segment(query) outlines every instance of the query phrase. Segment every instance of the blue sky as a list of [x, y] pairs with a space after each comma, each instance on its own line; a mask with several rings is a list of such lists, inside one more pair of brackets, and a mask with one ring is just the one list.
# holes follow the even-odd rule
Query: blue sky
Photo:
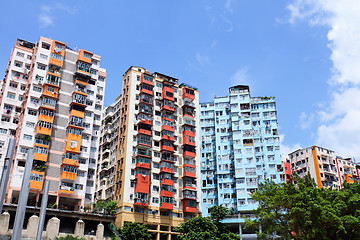
[[[333, 31], [335, 26], [344, 21], [352, 22], [348, 15], [355, 17], [356, 9], [350, 4], [359, 5], [354, 1], [346, 0], [348, 7], [339, 6], [335, 0], [295, 0], [291, 1], [277, 0], [227, 0], [171, 1], [167, 0], [148, 1], [7, 1], [3, 3], [0, 25], [2, 30], [0, 41], [0, 64], [4, 70], [16, 38], [36, 42], [40, 35], [65, 42], [71, 47], [77, 46], [102, 56], [102, 67], [106, 68], [108, 76], [106, 89], [105, 104], [109, 105], [121, 91], [122, 74], [132, 65], [143, 66], [152, 72], [157, 71], [170, 75], [199, 88], [201, 101], [210, 101], [215, 95], [219, 96], [226, 95], [230, 86], [237, 84], [250, 84], [252, 96], [276, 96], [280, 131], [283, 138], [282, 146], [283, 152], [316, 144], [333, 149], [340, 155], [349, 156], [358, 156], [357, 150], [360, 146], [360, 128], [348, 129], [356, 117], [360, 116], [360, 106], [349, 109], [343, 109], [343, 93], [350, 89], [356, 97], [359, 83], [355, 74], [356, 64], [345, 60], [352, 52], [343, 46], [350, 40], [356, 41], [357, 25], [354, 30]], [[357, 55], [351, 57], [355, 60]]]

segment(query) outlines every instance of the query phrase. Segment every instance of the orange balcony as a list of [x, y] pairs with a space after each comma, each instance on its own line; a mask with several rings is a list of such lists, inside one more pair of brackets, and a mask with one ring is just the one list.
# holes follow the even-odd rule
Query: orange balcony
[[354, 178], [352, 174], [345, 174], [345, 179], [347, 183], [354, 183]]
[[174, 181], [169, 179], [164, 179], [164, 177], [161, 181], [161, 184], [166, 185], [174, 186], [172, 185], [174, 185]]
[[88, 54], [92, 56], [93, 54], [91, 52], [81, 49], [80, 48], [78, 56], [78, 60], [79, 60], [86, 63], [91, 64], [91, 59], [86, 57], [84, 57], [84, 53]]
[[162, 125], [161, 130], [161, 131], [165, 130], [169, 131], [174, 132], [174, 127], [167, 125]]
[[140, 90], [140, 93], [148, 94], [149, 95], [153, 95], [153, 91], [152, 90], [148, 90], [143, 88]]
[[161, 172], [167, 173], [174, 174], [174, 169], [173, 168], [161, 167], [160, 169], [160, 173]]
[[163, 140], [174, 141], [174, 137], [173, 136], [163, 135], [161, 136], [161, 140]]
[[42, 134], [51, 136], [51, 133], [52, 129], [44, 128], [46, 127], [41, 127], [37, 126], [35, 132], [37, 134]]
[[174, 152], [174, 147], [171, 146], [161, 145], [160, 151], [161, 149], [161, 151]]
[[196, 174], [194, 173], [188, 172], [184, 172], [183, 175], [183, 177], [188, 177], [195, 178], [196, 176]]
[[141, 168], [150, 169], [150, 167], [151, 169], [150, 164], [142, 162], [138, 162], [137, 164], [136, 162], [136, 168]]
[[161, 111], [166, 111], [164, 110], [168, 111], [173, 112], [175, 111], [174, 107], [168, 106], [169, 105], [164, 105], [161, 107]]
[[76, 80], [75, 78], [75, 84], [86, 86], [88, 85], [88, 82], [85, 82], [85, 79], [84, 82], [81, 78], [77, 78]]
[[36, 171], [32, 170], [31, 173], [32, 174], [38, 175], [39, 179], [41, 178], [42, 180], [40, 181], [30, 180], [30, 188], [33, 189], [42, 190], [44, 179], [44, 177], [45, 173], [43, 172]]
[[147, 207], [148, 205], [148, 200], [145, 200], [137, 199], [135, 200], [134, 201], [134, 206], [140, 206], [138, 207], [142, 206], [143, 207]]
[[146, 135], [151, 136], [151, 130], [142, 129], [138, 129], [138, 134], [142, 134]]
[[186, 87], [185, 86], [182, 90], [183, 95], [182, 93], [183, 100], [184, 99], [190, 99], [188, 100], [193, 101], [195, 97], [194, 90]]
[[169, 191], [161, 190], [160, 192], [160, 196], [170, 197], [173, 198], [174, 197], [174, 193]]
[[143, 73], [141, 76], [141, 81], [140, 79], [141, 84], [146, 84], [152, 86], [154, 86], [153, 79], [153, 77], [151, 76], [149, 76]]
[[60, 180], [61, 179], [65, 179], [75, 181], [77, 177], [77, 174], [76, 173], [68, 172], [63, 171], [61, 174]]
[[185, 151], [183, 153], [183, 157], [195, 158], [195, 152]]
[[139, 120], [138, 124], [141, 124], [152, 125], [152, 122], [150, 120], [142, 119], [143, 120]]
[[54, 118], [55, 117], [42, 114], [39, 114], [38, 120], [41, 121], [43, 121], [53, 123], [54, 119]]
[[183, 200], [183, 211], [189, 213], [196, 213], [197, 211], [196, 203], [195, 201], [187, 200]]
[[46, 154], [45, 154], [34, 152], [34, 160], [37, 160], [47, 162], [48, 155]]
[[84, 118], [84, 112], [79, 111], [72, 109], [70, 112], [70, 116], [75, 116], [80, 118]]
[[[51, 52], [63, 56], [65, 55], [66, 44], [59, 41], [54, 40], [51, 48]], [[63, 50], [57, 49], [55, 49], [55, 45], [59, 45], [63, 46], [64, 49]]]
[[63, 61], [61, 61], [61, 60], [50, 57], [49, 62], [49, 64], [51, 64], [61, 67], [63, 67]]
[[69, 195], [73, 195], [74, 193], [75, 192], [71, 190], [61, 189], [59, 190], [59, 194]]
[[174, 101], [174, 89], [166, 86], [164, 86], [162, 90], [162, 95], [164, 100], [165, 99], [170, 101]]
[[78, 167], [79, 163], [78, 164], [78, 160], [71, 159], [67, 158], [64, 158], [62, 164], [63, 165], [67, 165], [74, 166]]
[[168, 203], [162, 202], [160, 206], [160, 209], [173, 210], [173, 204], [172, 203]]
[[44, 86], [44, 90], [42, 94], [48, 97], [56, 99], [58, 98], [58, 87], [57, 89], [56, 87], [54, 92], [48, 91], [49, 86], [46, 86], [46, 83]]
[[190, 137], [184, 137], [183, 140], [183, 144], [186, 145], [195, 146], [195, 142], [190, 141], [189, 138]]
[[79, 135], [68, 133], [66, 137], [66, 144], [65, 149], [67, 152], [80, 153], [80, 149], [82, 137], [83, 136]]
[[149, 194], [150, 180], [150, 176], [147, 175], [137, 174], [135, 177], [137, 181], [136, 184], [135, 188], [135, 192], [145, 193]]

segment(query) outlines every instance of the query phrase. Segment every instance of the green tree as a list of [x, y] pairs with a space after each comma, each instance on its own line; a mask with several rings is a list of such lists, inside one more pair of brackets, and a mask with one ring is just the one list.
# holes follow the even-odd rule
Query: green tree
[[109, 214], [114, 215], [116, 212], [117, 207], [118, 209], [117, 203], [116, 201], [112, 201], [102, 200], [95, 203], [93, 203], [93, 202], [87, 205], [84, 209], [85, 212], [91, 212], [101, 214]]
[[196, 217], [192, 218], [185, 222], [180, 225], [174, 230], [181, 233], [183, 233], [177, 237], [181, 240], [196, 240], [194, 239], [205, 240], [209, 239], [212, 240], [238, 240], [239, 236], [227, 230], [226, 225], [221, 222], [227, 216], [233, 212], [222, 205], [219, 206], [214, 206], [209, 209], [210, 217]]
[[210, 218], [206, 217], [194, 217], [181, 224], [176, 228], [175, 227], [175, 231], [182, 233], [181, 235], [178, 235], [178, 239], [181, 240], [218, 240], [217, 235], [218, 230], [216, 225]]
[[123, 228], [119, 229], [118, 230], [121, 236], [122, 240], [151, 240], [151, 235], [152, 234], [148, 233], [148, 230], [145, 225], [138, 223], [134, 222], [134, 223], [125, 222]]
[[69, 235], [67, 235], [64, 237], [56, 237], [56, 240], [85, 240], [85, 238], [81, 238], [76, 236], [77, 237], [67, 234]]
[[293, 177], [293, 182], [289, 182], [280, 184], [276, 184], [270, 181], [266, 181], [260, 184], [258, 190], [252, 196], [253, 199], [259, 202], [259, 206], [254, 212], [257, 218], [255, 220], [247, 219], [246, 227], [262, 225], [262, 232], [257, 234], [260, 239], [270, 239], [275, 238], [274, 233], [282, 239], [304, 239], [309, 240], [322, 239], [326, 240], [329, 239], [360, 239], [360, 186], [358, 183], [352, 184], [345, 184], [341, 190], [329, 188], [323, 188], [319, 189], [313, 179], [308, 174], [305, 178]]

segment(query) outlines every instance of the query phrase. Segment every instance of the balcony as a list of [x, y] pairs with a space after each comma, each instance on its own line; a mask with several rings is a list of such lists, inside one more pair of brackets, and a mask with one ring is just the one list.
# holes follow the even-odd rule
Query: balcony
[[148, 175], [138, 174], [135, 176], [136, 180], [135, 193], [145, 193], [149, 194], [150, 178], [150, 176]]
[[196, 178], [196, 169], [191, 167], [185, 166], [183, 170], [183, 177], [187, 177]]
[[192, 190], [196, 190], [196, 183], [188, 181], [184, 181], [183, 183], [183, 187], [184, 191], [185, 189]]
[[174, 193], [170, 191], [162, 190], [160, 192], [160, 197], [169, 197], [173, 198], [174, 197]]
[[173, 203], [169, 203], [161, 202], [160, 205], [160, 209], [169, 210], [173, 210]]
[[145, 94], [147, 94], [153, 96], [153, 91], [151, 87], [151, 91], [149, 88], [141, 88], [140, 91], [140, 93]]
[[174, 136], [168, 135], [164, 135], [164, 133], [161, 137], [161, 140], [173, 141], [172, 142], [174, 141]]
[[164, 111], [175, 112], [175, 109], [173, 105], [168, 105], [164, 104], [161, 108], [161, 111]]
[[[35, 139], [35, 143], [38, 144], [43, 147], [49, 147], [51, 142], [50, 141], [46, 141], [42, 139], [36, 138]], [[51, 138], [50, 139], [51, 141]]]
[[74, 187], [64, 185], [60, 185], [59, 190], [59, 194], [70, 194], [70, 195], [74, 194]]
[[53, 85], [57, 87], [59, 87], [60, 83], [60, 77], [55, 75], [53, 75], [48, 73], [48, 75], [47, 75], [45, 83], [48, 84]]
[[167, 173], [174, 174], [174, 168], [173, 164], [165, 162], [162, 162], [160, 165], [160, 173]]
[[36, 134], [40, 134], [47, 135], [51, 136], [52, 129], [50, 128], [43, 127], [37, 126], [35, 132]]
[[62, 164], [67, 165], [78, 167], [79, 163], [78, 162], [80, 161], [76, 160], [67, 158], [64, 158]]
[[161, 161], [165, 161], [173, 163], [177, 161], [178, 160], [176, 156], [174, 156], [171, 154], [167, 153], [163, 153], [161, 157]]
[[195, 152], [189, 151], [185, 151], [187, 150], [183, 151], [183, 157], [186, 158], [186, 157], [189, 158], [195, 158], [196, 155]]
[[61, 174], [60, 180], [61, 179], [65, 179], [73, 181], [75, 181], [77, 177], [77, 174], [76, 173], [63, 171]]
[[33, 170], [31, 171], [30, 182], [30, 188], [33, 189], [42, 190], [43, 183], [45, 172], [42, 172]]
[[164, 86], [162, 90], [162, 96], [164, 100], [173, 101], [174, 101], [174, 89], [166, 86]]
[[149, 203], [149, 200], [147, 199], [134, 198], [134, 205], [137, 206], [142, 206], [147, 207]]
[[44, 153], [42, 153], [34, 152], [34, 159], [37, 160], [45, 162], [47, 162], [47, 159], [48, 155]]
[[184, 101], [183, 106], [192, 107], [190, 108], [195, 108], [195, 104], [192, 102], [188, 101]]
[[173, 146], [169, 146], [167, 145], [161, 144], [161, 148], [160, 149], [162, 153], [164, 151], [169, 152], [174, 152], [174, 147]]
[[149, 136], [151, 136], [151, 129], [139, 128], [138, 130], [138, 134], [143, 134]]
[[197, 205], [196, 201], [186, 199], [184, 200], [183, 201], [183, 212], [190, 213], [196, 213], [197, 211]]
[[193, 101], [195, 97], [195, 93], [193, 89], [186, 87], [184, 87], [182, 91], [182, 98], [185, 100]]
[[184, 159], [184, 164], [182, 165], [191, 167], [195, 168], [196, 166], [196, 161], [193, 159]]
[[150, 163], [150, 159], [148, 158], [139, 156], [138, 158], [137, 156], [136, 167], [137, 168], [142, 168], [149, 169], [151, 168]]
[[172, 185], [174, 185], [174, 181], [172, 180], [163, 178], [161, 181], [161, 184], [166, 185], [174, 186]]
[[143, 73], [141, 76], [140, 83], [142, 84], [146, 84], [150, 86], [154, 86], [153, 79], [153, 77], [149, 75]]
[[196, 200], [197, 198], [196, 191], [184, 190], [183, 191], [183, 199], [192, 199]]
[[137, 157], [142, 156], [146, 157], [151, 158], [151, 152], [141, 149], [138, 149], [137, 156]]

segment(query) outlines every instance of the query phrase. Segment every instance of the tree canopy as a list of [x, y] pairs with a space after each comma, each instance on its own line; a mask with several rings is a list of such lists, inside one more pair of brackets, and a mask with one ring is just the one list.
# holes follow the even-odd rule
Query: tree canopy
[[185, 222], [180, 225], [174, 230], [181, 233], [181, 235], [178, 235], [178, 239], [183, 240], [232, 240], [239, 239], [239, 235], [229, 232], [226, 227], [221, 221], [228, 215], [232, 212], [230, 210], [220, 205], [221, 206], [214, 206], [209, 209], [210, 217], [196, 217], [192, 218]]
[[119, 229], [118, 230], [121, 236], [122, 240], [151, 240], [151, 235], [148, 231], [147, 227], [145, 225], [135, 222], [125, 222], [123, 228]]
[[86, 206], [84, 210], [87, 212], [91, 212], [95, 213], [104, 214], [114, 215], [116, 212], [117, 207], [118, 209], [117, 202], [112, 200], [110, 201], [104, 200], [100, 200], [95, 203], [91, 203]]
[[314, 180], [308, 174], [305, 178], [301, 178], [294, 176], [292, 182], [277, 184], [270, 181], [265, 181], [259, 185], [258, 189], [252, 196], [253, 199], [259, 202], [259, 206], [254, 212], [257, 218], [254, 220], [248, 219], [245, 227], [262, 225], [262, 232], [257, 234], [260, 239], [270, 239], [278, 237], [277, 239], [305, 239], [309, 240], [321, 239], [325, 240], [330, 239], [360, 239], [360, 185], [357, 183], [351, 184], [345, 183], [342, 189], [324, 188], [318, 188]]

